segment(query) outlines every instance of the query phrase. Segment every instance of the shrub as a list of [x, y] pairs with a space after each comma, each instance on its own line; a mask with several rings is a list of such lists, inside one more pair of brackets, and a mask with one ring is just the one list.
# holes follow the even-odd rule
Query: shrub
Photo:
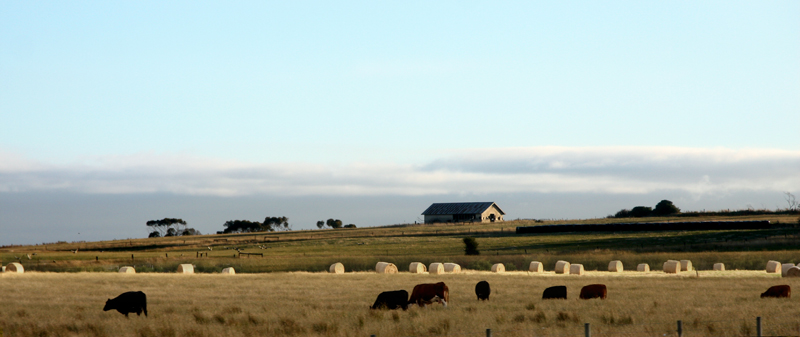
[[667, 200], [661, 200], [655, 207], [652, 211], [653, 215], [660, 216], [670, 215], [680, 213], [680, 209], [674, 205], [671, 201]]
[[464, 237], [463, 241], [465, 245], [465, 254], [468, 255], [479, 255], [480, 253], [478, 249], [478, 244], [476, 241], [474, 237]]
[[631, 217], [631, 210], [625, 209], [623, 209], [619, 211], [612, 217], [617, 218], [626, 218]]
[[637, 206], [632, 209], [631, 208], [630, 215], [632, 217], [645, 217], [649, 216], [652, 212], [652, 208], [651, 207], [641, 206]]

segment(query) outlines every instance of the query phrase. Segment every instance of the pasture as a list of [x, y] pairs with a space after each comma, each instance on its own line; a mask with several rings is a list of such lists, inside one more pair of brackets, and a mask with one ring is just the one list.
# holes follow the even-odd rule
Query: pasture
[[[403, 273], [391, 275], [362, 272], [339, 274], [299, 272], [231, 275], [213, 274], [138, 273], [134, 274], [100, 273], [50, 273], [0, 274], [0, 324], [6, 336], [371, 336], [484, 336], [487, 328], [492, 329], [494, 336], [583, 336], [583, 323], [591, 323], [593, 336], [675, 336], [676, 320], [683, 320], [685, 336], [738, 336], [755, 335], [755, 316], [764, 317], [764, 335], [797, 335], [800, 331], [800, 302], [796, 299], [761, 299], [759, 294], [772, 285], [785, 284], [800, 290], [800, 278], [784, 278], [761, 271], [702, 271], [668, 275], [658, 271], [649, 273], [625, 272], [621, 273], [589, 272], [584, 276], [510, 272], [503, 274], [473, 271], [457, 274], [436, 275]], [[449, 286], [451, 302], [447, 309], [438, 304], [427, 308], [412, 307], [407, 311], [375, 311], [367, 309], [381, 291], [405, 289], [410, 292], [415, 284], [443, 281]], [[132, 315], [129, 319], [114, 311], [101, 311], [106, 300], [133, 289], [147, 293], [149, 317]], [[577, 299], [581, 286], [600, 282], [608, 286], [608, 299], [581, 300]], [[553, 285], [567, 285], [569, 300], [541, 300], [542, 290]], [[477, 301], [474, 292], [475, 283], [482, 280], [490, 281], [492, 293], [489, 301]]]

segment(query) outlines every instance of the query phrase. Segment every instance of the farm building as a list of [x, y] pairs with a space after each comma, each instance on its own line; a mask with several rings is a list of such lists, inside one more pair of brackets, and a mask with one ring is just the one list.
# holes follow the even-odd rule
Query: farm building
[[430, 206], [422, 213], [425, 223], [448, 222], [488, 222], [503, 221], [504, 212], [493, 202], [468, 202], [464, 203], [435, 203]]

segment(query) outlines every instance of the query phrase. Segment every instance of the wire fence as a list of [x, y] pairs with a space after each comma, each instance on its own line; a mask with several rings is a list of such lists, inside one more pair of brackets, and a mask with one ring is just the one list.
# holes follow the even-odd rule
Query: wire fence
[[[561, 326], [557, 328], [549, 327], [510, 329], [494, 329], [490, 328], [480, 331], [460, 331], [456, 332], [446, 331], [432, 331], [428, 335], [433, 336], [444, 335], [448, 336], [491, 337], [521, 336], [540, 337], [603, 337], [610, 336], [633, 337], [656, 336], [660, 337], [719, 336], [746, 336], [767, 337], [800, 336], [800, 318], [794, 322], [772, 322], [768, 324], [762, 317], [757, 317], [749, 322], [738, 320], [695, 321], [689, 324], [681, 320], [668, 322], [653, 322], [633, 324], [626, 324], [623, 328], [605, 325], [594, 325], [587, 323]], [[713, 327], [726, 324], [738, 326], [736, 330], [732, 331]], [[369, 337], [381, 337], [376, 334], [370, 334]]]

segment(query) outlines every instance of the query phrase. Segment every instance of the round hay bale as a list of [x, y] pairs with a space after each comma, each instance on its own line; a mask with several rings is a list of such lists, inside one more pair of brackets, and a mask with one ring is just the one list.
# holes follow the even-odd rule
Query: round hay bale
[[178, 266], [177, 273], [182, 274], [193, 274], [194, 272], [194, 266], [191, 264], [181, 264]]
[[409, 272], [414, 273], [423, 273], [427, 271], [426, 267], [423, 263], [419, 262], [412, 262], [409, 266]]
[[766, 266], [766, 272], [769, 273], [781, 273], [782, 271], [782, 265], [779, 261], [769, 260]]
[[800, 277], [800, 267], [794, 266], [792, 267], [787, 269], [786, 273], [786, 277]]
[[613, 260], [615, 261], [611, 261], [608, 266], [608, 271], [611, 272], [622, 272], [623, 270], [623, 266], [622, 262], [618, 260]]
[[680, 261], [681, 265], [681, 271], [692, 271], [693, 269], [692, 264], [690, 260], [682, 260]]
[[724, 263], [715, 263], [713, 266], [713, 270], [718, 271], [724, 271], [725, 269]]
[[129, 273], [131, 274], [136, 273], [135, 268], [131, 266], [124, 266], [119, 269], [119, 273], [124, 273], [128, 274]]
[[6, 267], [6, 272], [15, 273], [24, 273], [24, 269], [22, 265], [21, 264], [16, 262], [11, 262], [13, 263], [9, 263]]
[[531, 272], [543, 272], [543, 265], [541, 262], [537, 261], [533, 261], [530, 263], [529, 270]]
[[680, 261], [672, 260], [667, 260], [663, 265], [663, 271], [666, 273], [671, 273], [676, 274], [680, 272], [681, 270], [681, 266], [682, 266]]
[[493, 265], [491, 271], [494, 273], [504, 273], [505, 271], [505, 269], [504, 264], [500, 263], [498, 263]]
[[584, 268], [582, 264], [572, 264], [570, 265], [569, 274], [574, 275], [583, 275], [584, 273]]
[[569, 273], [570, 267], [570, 263], [566, 261], [560, 260], [556, 262], [555, 269], [555, 273], [558, 274], [565, 274]]
[[790, 263], [785, 263], [781, 265], [781, 275], [783, 276], [787, 276], [787, 270], [795, 266], [794, 264]]
[[6, 266], [0, 266], [0, 272], [5, 272], [6, 270]]
[[436, 275], [445, 273], [445, 269], [443, 264], [441, 263], [431, 263], [428, 268], [428, 272], [431, 274], [435, 274]]
[[638, 265], [637, 266], [637, 271], [640, 272], [649, 272], [650, 270], [649, 264], [643, 263]]
[[333, 264], [329, 267], [329, 273], [340, 274], [341, 274], [345, 272], [345, 269], [342, 263], [338, 262]]
[[444, 263], [444, 271], [447, 273], [460, 273], [461, 271], [461, 266], [455, 263]]
[[392, 263], [384, 262], [378, 262], [376, 265], [376, 272], [382, 274], [394, 274], [398, 272], [397, 266]]
[[233, 267], [225, 267], [221, 272], [223, 274], [235, 275], [235, 271]]

